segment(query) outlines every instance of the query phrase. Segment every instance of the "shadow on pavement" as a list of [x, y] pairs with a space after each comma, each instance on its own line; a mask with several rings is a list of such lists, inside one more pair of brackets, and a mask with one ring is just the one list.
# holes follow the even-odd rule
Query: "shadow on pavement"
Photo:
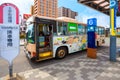
[[[55, 59], [55, 58], [42, 61], [38, 62], [32, 62], [32, 61], [28, 59], [29, 64], [30, 64], [33, 69], [42, 67], [47, 66], [54, 64], [65, 62], [79, 58], [83, 58], [87, 59], [87, 50], [83, 50], [85, 51], [81, 51], [71, 54], [67, 55], [64, 59]], [[100, 46], [102, 47], [98, 47], [97, 50], [97, 60], [109, 60], [109, 47], [107, 46]], [[105, 58], [100, 58], [103, 57]]]

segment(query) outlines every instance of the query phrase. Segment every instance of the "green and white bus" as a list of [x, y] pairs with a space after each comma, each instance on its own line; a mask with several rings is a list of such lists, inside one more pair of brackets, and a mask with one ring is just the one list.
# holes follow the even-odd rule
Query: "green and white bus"
[[[32, 16], [27, 20], [26, 24], [27, 24], [26, 36], [25, 51], [25, 52], [27, 56], [31, 59], [34, 59], [36, 61], [40, 61], [52, 58], [59, 58], [59, 59], [63, 58], [67, 55], [75, 52], [87, 49], [87, 25], [79, 22], [73, 19], [64, 17], [56, 18], [51, 18], [39, 16]], [[99, 46], [103, 44], [105, 39], [105, 31], [104, 27], [98, 27], [96, 30], [96, 45]]]

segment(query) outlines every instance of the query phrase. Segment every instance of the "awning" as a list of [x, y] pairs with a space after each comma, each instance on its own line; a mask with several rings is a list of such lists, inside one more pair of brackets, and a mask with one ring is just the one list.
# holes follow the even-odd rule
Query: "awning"
[[[110, 12], [109, 0], [78, 0], [78, 3], [80, 3], [92, 8], [101, 12], [105, 14], [110, 15], [110, 14], [109, 10]], [[120, 16], [120, 12], [117, 12], [117, 16]]]

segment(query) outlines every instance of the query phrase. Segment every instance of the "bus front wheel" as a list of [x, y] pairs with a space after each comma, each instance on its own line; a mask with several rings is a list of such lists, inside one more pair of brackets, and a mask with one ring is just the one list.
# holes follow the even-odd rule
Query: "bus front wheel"
[[65, 58], [65, 57], [67, 54], [67, 49], [64, 47], [60, 47], [59, 49], [58, 47], [56, 54], [56, 58], [59, 59]]

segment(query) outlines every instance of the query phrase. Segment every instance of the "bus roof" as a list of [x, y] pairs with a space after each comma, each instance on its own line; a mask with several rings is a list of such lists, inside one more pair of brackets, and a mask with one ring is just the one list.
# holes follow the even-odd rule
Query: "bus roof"
[[33, 17], [36, 17], [46, 19], [58, 21], [70, 22], [74, 23], [83, 24], [85, 23], [81, 23], [79, 22], [75, 19], [70, 18], [66, 17], [62, 17], [54, 18], [43, 16], [33, 15]]
[[[43, 16], [34, 15], [30, 17], [30, 18], [34, 19], [36, 17], [46, 19], [58, 21], [62, 21], [60, 22], [64, 21], [65, 22], [70, 22], [80, 24], [86, 26], [88, 25], [84, 23], [82, 23], [80, 22], [75, 19], [70, 18], [66, 17], [61, 17], [55, 18]], [[101, 27], [103, 26], [99, 26], [97, 27]], [[28, 20], [29, 22], [29, 19]]]
[[35, 17], [46, 19], [52, 20], [56, 20], [56, 18], [49, 17], [45, 16], [33, 15]]
[[60, 17], [56, 18], [57, 20], [58, 21], [71, 22], [80, 24], [79, 23], [81, 22], [79, 22], [75, 19], [70, 18], [66, 17]]

